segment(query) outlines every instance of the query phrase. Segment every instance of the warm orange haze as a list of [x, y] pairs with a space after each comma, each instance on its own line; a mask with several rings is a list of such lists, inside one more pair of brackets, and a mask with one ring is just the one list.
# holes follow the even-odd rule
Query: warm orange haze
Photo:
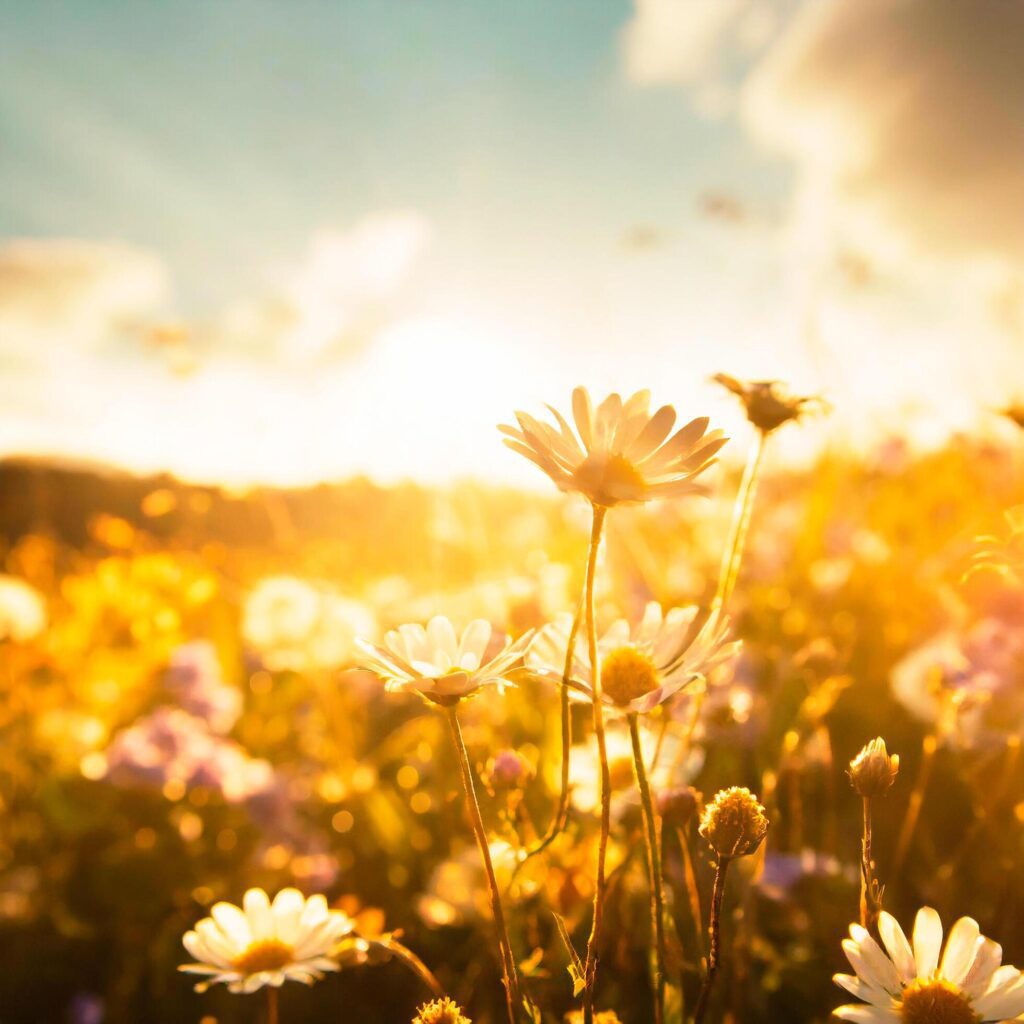
[[410, 1024], [991, 1024], [1024, 1018], [1024, 561], [1024, 0], [568, 0], [564, 4], [397, 0], [140, 4], [51, 1], [0, 8], [0, 950], [0, 1024], [294, 1024], [330, 1020]]

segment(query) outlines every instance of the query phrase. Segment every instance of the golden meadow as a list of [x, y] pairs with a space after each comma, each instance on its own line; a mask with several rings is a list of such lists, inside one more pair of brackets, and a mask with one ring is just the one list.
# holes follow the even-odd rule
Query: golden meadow
[[0, 1022], [525, 1022], [828, 1021], [954, 1024], [1010, 1019], [1024, 1010], [1024, 931], [1019, 879], [1024, 822], [1020, 756], [1024, 660], [1021, 437], [1012, 414], [989, 439], [959, 435], [940, 450], [921, 454], [895, 437], [862, 456], [825, 445], [813, 466], [792, 470], [772, 456], [777, 431], [829, 432], [826, 402], [720, 376], [748, 412], [749, 430], [726, 441], [698, 412], [661, 407], [647, 396], [552, 395], [553, 410], [496, 410], [508, 449], [495, 434], [495, 459], [529, 458], [551, 490], [536, 495], [481, 486], [380, 488], [362, 481], [309, 491], [237, 493], [9, 464], [0, 599]]

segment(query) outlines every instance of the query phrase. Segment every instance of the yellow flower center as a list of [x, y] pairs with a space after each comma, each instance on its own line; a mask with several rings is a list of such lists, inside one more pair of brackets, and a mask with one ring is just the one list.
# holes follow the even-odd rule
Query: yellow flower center
[[602, 690], [614, 703], [623, 706], [657, 688], [659, 684], [659, 675], [652, 658], [631, 646], [623, 646], [613, 650], [606, 656], [601, 664], [601, 680]]
[[242, 974], [254, 974], [266, 971], [278, 970], [293, 961], [294, 955], [293, 947], [276, 939], [268, 939], [251, 943], [245, 951], [231, 962], [234, 970]]
[[904, 989], [900, 1009], [900, 1021], [904, 1024], [977, 1024], [982, 1018], [973, 1011], [968, 999], [957, 986], [940, 979], [928, 980], [917, 980]]
[[610, 507], [622, 501], [643, 501], [648, 487], [643, 476], [631, 462], [622, 455], [594, 451], [579, 465], [573, 474], [573, 484], [596, 504]]

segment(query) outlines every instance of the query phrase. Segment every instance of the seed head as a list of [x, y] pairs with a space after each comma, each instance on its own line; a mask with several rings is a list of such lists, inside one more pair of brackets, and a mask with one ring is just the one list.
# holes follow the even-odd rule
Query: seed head
[[472, 1024], [471, 1020], [463, 1014], [460, 1007], [451, 998], [445, 997], [423, 1005], [418, 1010], [412, 1024]]
[[899, 755], [888, 755], [884, 739], [879, 737], [869, 742], [850, 763], [848, 774], [852, 786], [860, 796], [867, 799], [884, 796], [895, 781], [899, 768]]
[[763, 841], [770, 825], [765, 809], [747, 788], [732, 787], [718, 793], [710, 804], [706, 807], [702, 816], [699, 832], [720, 857], [730, 858], [754, 853]]
[[743, 382], [727, 374], [719, 373], [711, 379], [737, 396], [744, 405], [748, 420], [759, 430], [766, 434], [772, 432], [787, 422], [798, 420], [809, 408], [822, 408], [826, 405], [818, 396], [794, 396], [789, 394], [779, 381], [759, 381]]

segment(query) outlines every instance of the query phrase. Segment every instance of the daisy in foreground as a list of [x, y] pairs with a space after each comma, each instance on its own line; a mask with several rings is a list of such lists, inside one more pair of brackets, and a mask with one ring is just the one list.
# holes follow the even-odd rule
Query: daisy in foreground
[[594, 409], [588, 390], [580, 386], [573, 391], [572, 411], [576, 432], [556, 409], [549, 407], [557, 427], [522, 412], [515, 412], [518, 427], [500, 425], [506, 445], [540, 467], [562, 491], [583, 493], [595, 506], [609, 507], [702, 491], [692, 478], [711, 465], [714, 456], [727, 441], [720, 431], [707, 432], [708, 418], [695, 418], [669, 437], [676, 420], [675, 408], [666, 405], [650, 413], [650, 391], [642, 390], [623, 401], [620, 395], [612, 393]]
[[432, 703], [450, 706], [487, 685], [508, 686], [507, 673], [524, 653], [532, 637], [532, 632], [506, 644], [492, 659], [483, 660], [492, 638], [492, 626], [486, 620], [473, 620], [458, 637], [450, 621], [445, 616], [435, 616], [425, 627], [419, 624], [405, 624], [387, 633], [382, 647], [360, 640], [355, 641], [364, 655], [363, 665], [386, 681], [387, 689], [392, 691], [413, 690]]
[[264, 986], [279, 987], [288, 979], [309, 985], [340, 967], [329, 955], [341, 939], [353, 929], [353, 922], [344, 912], [329, 909], [324, 895], [315, 895], [307, 899], [295, 888], [282, 889], [271, 903], [264, 889], [252, 888], [245, 893], [242, 908], [222, 901], [214, 905], [210, 915], [183, 936], [183, 945], [197, 961], [180, 967], [183, 972], [208, 976], [207, 980], [196, 985], [196, 991], [204, 991], [211, 985], [224, 982], [234, 993], [252, 993]]
[[[695, 632], [696, 607], [674, 608], [664, 613], [658, 602], [649, 602], [641, 620], [631, 627], [625, 618], [615, 621], [598, 642], [601, 671], [601, 699], [610, 712], [627, 715], [648, 713], [737, 652], [740, 643], [728, 641], [728, 620], [713, 615]], [[566, 615], [541, 629], [531, 644], [526, 657], [526, 667], [542, 678], [561, 680], [568, 649], [572, 623], [570, 616]], [[569, 682], [577, 699], [592, 701], [594, 692], [590, 660], [586, 652], [576, 645], [570, 669]]]
[[1001, 966], [1002, 949], [997, 943], [980, 935], [978, 923], [965, 916], [952, 925], [940, 963], [943, 931], [938, 912], [925, 906], [916, 917], [911, 946], [896, 919], [884, 911], [879, 916], [878, 925], [885, 952], [863, 927], [851, 924], [850, 937], [842, 945], [857, 975], [836, 974], [835, 982], [868, 1005], [844, 1005], [834, 1011], [836, 1018], [865, 1024], [977, 1024], [1004, 1021], [1024, 1013], [1024, 979], [1017, 967]]

